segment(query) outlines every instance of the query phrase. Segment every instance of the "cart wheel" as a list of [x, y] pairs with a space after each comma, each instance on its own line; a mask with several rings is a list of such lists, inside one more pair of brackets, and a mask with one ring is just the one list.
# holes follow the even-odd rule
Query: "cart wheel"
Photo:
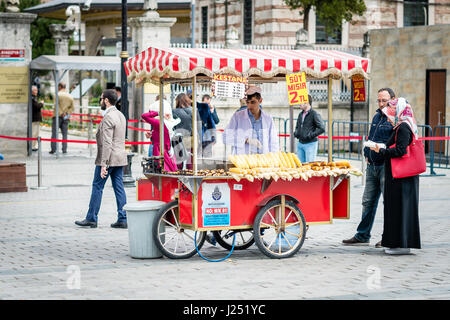
[[[172, 259], [178, 259], [189, 258], [197, 253], [194, 241], [195, 231], [182, 228], [179, 222], [179, 212], [178, 201], [172, 201], [159, 210], [157, 218], [157, 222], [153, 226], [153, 237], [156, 245], [163, 255]], [[199, 251], [204, 243], [206, 236], [206, 232], [197, 232], [197, 247]]]
[[253, 230], [223, 230], [219, 231], [213, 231], [213, 235], [217, 242], [224, 248], [228, 250], [232, 250], [233, 240], [233, 235], [236, 234], [234, 250], [242, 250], [246, 249], [251, 246], [254, 242]]
[[285, 201], [285, 207], [284, 220], [283, 222], [281, 211], [282, 205], [280, 200], [273, 200], [261, 208], [256, 217], [254, 223], [254, 228], [255, 242], [259, 249], [268, 257], [281, 259], [290, 257], [299, 251], [303, 244], [305, 237], [306, 229], [306, 225], [304, 217], [297, 205], [291, 201]]

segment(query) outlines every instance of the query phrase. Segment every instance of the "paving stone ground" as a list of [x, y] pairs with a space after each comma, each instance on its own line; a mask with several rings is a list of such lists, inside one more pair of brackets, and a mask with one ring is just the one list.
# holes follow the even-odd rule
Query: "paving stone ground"
[[[116, 220], [116, 204], [110, 180], [106, 185], [97, 229], [78, 228], [73, 222], [84, 218], [89, 200], [94, 169], [94, 158], [90, 157], [86, 145], [70, 144], [68, 155], [57, 158], [48, 154], [49, 144], [43, 142], [43, 184], [48, 190], [30, 190], [24, 193], [0, 193], [0, 214], [2, 225], [0, 236], [0, 299], [191, 299], [343, 299], [450, 299], [450, 171], [435, 170], [446, 175], [437, 177], [421, 177], [420, 182], [420, 221], [422, 248], [407, 256], [388, 256], [380, 249], [374, 248], [374, 244], [381, 239], [383, 218], [381, 200], [373, 228], [371, 246], [361, 247], [342, 246], [341, 241], [354, 235], [361, 216], [361, 199], [363, 190], [360, 178], [352, 178], [351, 193], [351, 216], [349, 220], [334, 220], [333, 224], [311, 226], [302, 249], [291, 259], [277, 260], [266, 258], [255, 245], [244, 251], [234, 251], [229, 259], [216, 263], [206, 261], [197, 255], [187, 260], [153, 259], [132, 259], [129, 254], [128, 231], [112, 229], [109, 225]], [[26, 163], [28, 188], [37, 186], [37, 156], [34, 152], [31, 157], [20, 160]], [[221, 248], [205, 244], [201, 252], [212, 260], [224, 257], [228, 252]], [[142, 176], [139, 155], [133, 159], [132, 174], [134, 178]], [[126, 188], [128, 200], [136, 200], [136, 188]]]

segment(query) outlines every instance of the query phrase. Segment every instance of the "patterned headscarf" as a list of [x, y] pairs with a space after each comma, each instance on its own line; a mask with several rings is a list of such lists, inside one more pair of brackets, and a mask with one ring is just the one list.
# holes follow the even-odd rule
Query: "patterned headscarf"
[[413, 112], [412, 108], [405, 98], [400, 97], [400, 98], [395, 99], [388, 102], [388, 106], [383, 108], [382, 111], [394, 124], [394, 129], [398, 127], [401, 123], [406, 122], [410, 127], [416, 139], [418, 139], [418, 131], [415, 119], [414, 120]]

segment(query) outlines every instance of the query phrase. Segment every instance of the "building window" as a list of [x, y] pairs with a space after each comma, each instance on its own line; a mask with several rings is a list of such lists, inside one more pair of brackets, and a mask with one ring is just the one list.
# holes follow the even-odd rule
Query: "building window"
[[403, 9], [404, 15], [403, 19], [404, 21], [404, 26], [413, 26], [428, 25], [428, 0], [408, 0], [404, 2], [404, 11]]
[[328, 34], [325, 29], [325, 24], [321, 22], [318, 16], [316, 16], [316, 43], [319, 44], [341, 44], [342, 42], [342, 33], [341, 29], [338, 29], [333, 32], [334, 33]]
[[201, 31], [202, 29], [201, 35], [202, 43], [206, 44], [207, 42], [208, 44], [208, 6], [203, 6], [201, 9], [201, 16], [202, 20]]
[[252, 0], [244, 0], [243, 9], [243, 44], [252, 44], [252, 33], [253, 19]]

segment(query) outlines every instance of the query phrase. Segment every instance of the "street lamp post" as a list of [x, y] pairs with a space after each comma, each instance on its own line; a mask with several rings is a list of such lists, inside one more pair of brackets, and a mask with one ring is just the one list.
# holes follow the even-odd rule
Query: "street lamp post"
[[[122, 102], [121, 109], [126, 119], [126, 140], [128, 137], [128, 124], [129, 116], [128, 93], [128, 89], [127, 78], [124, 65], [128, 58], [129, 57], [127, 49], [127, 0], [122, 0], [122, 25], [121, 29], [122, 35], [122, 50], [120, 54], [121, 62], [121, 92]], [[135, 185], [134, 179], [132, 176], [132, 172], [131, 168], [133, 153], [127, 152], [127, 165], [124, 169], [123, 177], [124, 187], [134, 187]]]
[[191, 0], [191, 27], [192, 31], [191, 38], [191, 48], [195, 48], [195, 0]]
[[[129, 56], [127, 49], [127, 0], [122, 0], [122, 26], [121, 30], [122, 34], [122, 50], [120, 54], [121, 62], [121, 97], [122, 103], [121, 108], [124, 115], [128, 123], [129, 116], [128, 99], [128, 87], [127, 80], [124, 63], [126, 62]], [[128, 137], [128, 130], [126, 127], [126, 137]]]

